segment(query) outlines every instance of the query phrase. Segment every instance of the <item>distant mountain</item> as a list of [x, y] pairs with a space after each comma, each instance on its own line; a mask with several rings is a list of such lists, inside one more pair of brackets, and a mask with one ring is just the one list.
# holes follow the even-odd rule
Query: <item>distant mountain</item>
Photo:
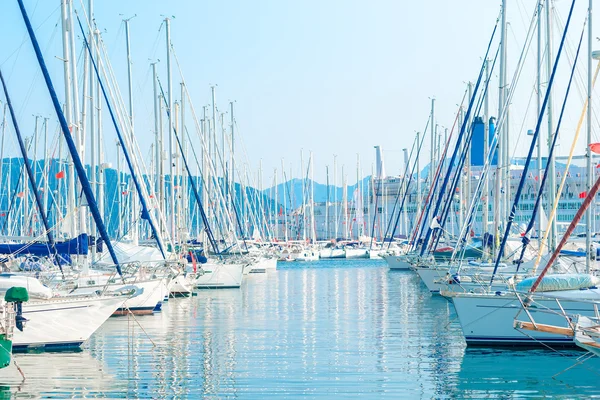
[[[302, 194], [304, 189], [306, 202], [309, 202], [311, 193], [311, 179], [304, 181], [296, 178], [273, 187], [263, 190], [263, 195], [269, 198], [274, 199], [280, 204], [284, 204], [289, 208], [296, 208], [302, 205]], [[326, 202], [329, 198], [329, 202], [341, 202], [343, 197], [343, 188], [331, 185], [322, 184], [315, 181], [314, 186], [314, 197], [316, 202]], [[357, 187], [361, 185], [363, 196], [368, 196], [371, 176], [367, 176], [356, 184], [348, 186], [347, 190], [348, 200], [352, 200], [354, 192]], [[277, 190], [277, 198], [275, 199], [275, 187]]]

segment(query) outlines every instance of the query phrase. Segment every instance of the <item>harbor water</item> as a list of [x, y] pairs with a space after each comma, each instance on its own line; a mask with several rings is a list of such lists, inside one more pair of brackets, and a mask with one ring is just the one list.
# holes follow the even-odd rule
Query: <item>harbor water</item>
[[198, 398], [347, 398], [531, 398], [550, 397], [579, 398], [600, 396], [598, 374], [600, 363], [596, 358], [577, 364], [586, 353], [576, 351], [467, 349], [451, 304], [441, 297], [432, 297], [412, 272], [390, 272], [383, 260], [334, 260], [309, 263], [280, 263], [277, 271], [249, 275], [241, 289], [206, 290], [191, 298], [171, 299], [153, 316], [110, 318], [80, 352], [16, 354], [15, 359], [27, 378], [23, 382], [14, 365], [2, 371], [1, 394], [20, 397]]

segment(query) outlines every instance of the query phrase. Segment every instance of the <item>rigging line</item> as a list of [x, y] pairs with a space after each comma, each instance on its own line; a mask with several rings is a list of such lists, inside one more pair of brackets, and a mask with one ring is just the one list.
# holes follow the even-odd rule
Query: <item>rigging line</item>
[[[586, 98], [580, 117], [567, 161], [566, 162], [565, 170], [563, 174], [559, 188], [557, 192], [557, 199], [560, 199], [564, 188], [575, 149], [587, 110], [587, 100]], [[546, 229], [541, 244], [537, 253], [536, 259], [533, 270], [535, 272], [539, 266], [544, 248], [546, 245], [549, 234], [549, 229]], [[555, 217], [558, 207], [558, 201], [556, 201], [548, 218], [548, 224], [551, 224]], [[595, 85], [600, 69], [600, 62], [598, 62], [593, 78], [592, 87]]]
[[[408, 241], [411, 246], [411, 250], [415, 250], [420, 239], [428, 216], [431, 203], [436, 186], [431, 181], [429, 184], [429, 190], [412, 234], [412, 239]], [[445, 144], [444, 150], [441, 156], [441, 160], [445, 159], [450, 142], [457, 124], [459, 115], [467, 95], [468, 91], [465, 90], [449, 136]], [[440, 162], [437, 167], [433, 181], [437, 182], [443, 166], [443, 162]], [[426, 125], [427, 127], [430, 122], [433, 124], [431, 120], [431, 114]], [[418, 179], [421, 179], [420, 175], [422, 171], [417, 171]], [[424, 132], [424, 136], [426, 136], [425, 131]], [[421, 224], [423, 220], [423, 226]]]
[[[470, 121], [464, 147], [457, 166], [453, 182], [447, 196], [446, 204], [442, 211], [442, 218], [439, 226], [444, 227], [451, 208], [452, 208], [453, 196], [462, 177], [462, 172], [468, 153], [470, 150], [470, 144], [474, 133], [473, 128], [473, 121]], [[474, 115], [480, 115], [483, 107], [485, 98], [488, 92], [490, 79], [486, 79], [484, 83], [484, 88], [479, 98]], [[429, 253], [438, 245], [441, 235], [434, 235], [434, 237], [429, 248]], [[499, 45], [492, 64], [492, 70], [494, 68], [500, 49]], [[487, 67], [487, 60], [484, 64], [484, 71]], [[472, 94], [476, 98], [477, 94], [476, 92]], [[458, 206], [462, 208], [462, 202]], [[461, 230], [460, 234], [462, 235], [463, 231]], [[472, 179], [469, 176], [468, 179]], [[469, 229], [465, 229], [465, 232]], [[453, 254], [455, 254], [456, 248]]]
[[18, 0], [20, 10], [30, 38], [39, 66], [41, 70], [56, 113], [59, 119], [64, 136], [81, 184], [86, 194], [90, 210], [93, 216], [99, 231], [107, 246], [113, 260], [115, 262], [117, 270], [121, 276], [120, 266], [115, 252], [102, 220], [102, 217], [94, 200], [94, 196], [88, 181], [87, 181], [85, 168], [77, 152], [77, 149], [70, 131], [48, 71], [37, 39], [33, 30], [22, 0]]
[[81, 21], [78, 15], [76, 15], [83, 38], [84, 44], [88, 51], [89, 57], [93, 67], [104, 98], [120, 143], [127, 163], [131, 173], [130, 177], [133, 181], [134, 185], [139, 197], [142, 208], [141, 217], [147, 220], [155, 236], [158, 246], [164, 259], [168, 258], [163, 247], [162, 239], [158, 230], [150, 214], [146, 201], [145, 201], [143, 189], [136, 174], [136, 171], [127, 151], [126, 143], [117, 123], [115, 115], [108, 98], [106, 90], [98, 69], [97, 64], [84, 32]]
[[[8, 55], [4, 60], [0, 61], [0, 67], [5, 66], [3, 65], [16, 54], [20, 52], [20, 51], [27, 40], [27, 34], [25, 33], [21, 42], [13, 52]], [[48, 15], [34, 30], [36, 32], [57, 12], [60, 8], [60, 4], [51, 12]], [[14, 70], [14, 64], [11, 70], [11, 74], [9, 74], [7, 79], [11, 80], [10, 79]], [[36, 4], [36, 8], [39, 1]], [[18, 60], [18, 54], [17, 55]], [[16, 59], [15, 62], [16, 64]]]
[[493, 274], [490, 283], [490, 289], [491, 287], [496, 273], [509, 235], [512, 224], [515, 218], [516, 209], [520, 200], [520, 197], [529, 168], [530, 163], [537, 140], [538, 142], [539, 133], [544, 115], [546, 111], [552, 87], [556, 74], [567, 34], [576, 0], [573, 0], [571, 6], [568, 19], [567, 24], [563, 33], [561, 41], [553, 67], [550, 79], [548, 83], [547, 89], [537, 122], [535, 131], [524, 167], [520, 183], [515, 194], [515, 199], [513, 203], [502, 240], [495, 263]]
[[[577, 50], [577, 54], [575, 59], [575, 63], [572, 67], [570, 77], [565, 94], [559, 118], [556, 129], [554, 133], [547, 160], [552, 160], [560, 130], [569, 94], [571, 89], [578, 58], [587, 24], [584, 24], [581, 34]], [[523, 243], [521, 254], [517, 262], [516, 272], [518, 272], [520, 266], [523, 261], [525, 250], [530, 241], [527, 235], [534, 228], [537, 213], [541, 204], [541, 200], [544, 190], [546, 181], [548, 177], [550, 168], [546, 168], [540, 183], [539, 188], [532, 212], [532, 215], [524, 235], [522, 239]], [[556, 190], [553, 186], [548, 190]], [[558, 202], [559, 196], [555, 202]]]
[[[179, 136], [174, 126], [172, 126], [168, 129], [172, 129], [178, 145], [183, 161], [185, 167], [188, 173], [188, 177], [190, 181], [198, 206], [200, 210], [202, 219], [205, 226], [205, 230], [209, 239], [211, 245], [216, 255], [220, 255], [219, 249], [209, 225], [207, 216], [204, 210], [200, 196], [194, 180], [190, 178], [192, 175], [187, 162]], [[166, 99], [160, 80], [158, 81], [162, 95], [165, 104], [167, 115], [169, 116], [171, 112], [169, 105]]]
[[[417, 142], [418, 134], [416, 137], [413, 146], [411, 150], [411, 154], [409, 157], [409, 161], [412, 157], [412, 153], [416, 146], [418, 146], [416, 156], [409, 176], [408, 174], [407, 176], [409, 163], [406, 166], [405, 174], [405, 180], [408, 175], [408, 181], [406, 184], [402, 201], [392, 232], [390, 239], [388, 243], [388, 251], [392, 242], [398, 223], [399, 225], [400, 215], [404, 208], [406, 198], [408, 194], [409, 187], [412, 182], [417, 164], [417, 160], [420, 154], [426, 136], [424, 133], [420, 143]], [[389, 228], [389, 221], [388, 226], [384, 235], [384, 239], [387, 237]], [[375, 213], [373, 223], [373, 231], [374, 233], [375, 219], [378, 213]], [[428, 119], [424, 132], [426, 133], [429, 122], [431, 118]], [[395, 208], [399, 198], [399, 194], [393, 207]], [[420, 171], [417, 171], [417, 179], [421, 179], [418, 175]], [[417, 196], [421, 195], [417, 192]], [[392, 212], [392, 219], [393, 217], [393, 210]], [[376, 204], [376, 210], [377, 208], [377, 202]], [[373, 233], [371, 236], [373, 237]]]
[[[533, 38], [533, 33], [537, 24], [537, 12], [535, 12], [532, 18], [531, 24], [517, 64], [517, 68], [510, 85], [508, 85], [509, 90], [503, 105], [502, 110], [496, 122], [495, 131], [490, 144], [488, 153], [482, 171], [482, 175], [479, 179], [475, 193], [480, 193], [486, 176], [489, 172], [492, 161], [492, 156], [496, 153], [499, 139], [499, 135], [498, 134], [506, 121], [508, 106], [512, 101], [515, 91], [516, 85], [522, 73], [525, 60], [527, 54]], [[471, 201], [470, 212], [474, 212], [481, 200], [480, 195], [473, 197]], [[536, 3], [536, 9], [539, 7]], [[496, 171], [497, 174], [501, 168]]]

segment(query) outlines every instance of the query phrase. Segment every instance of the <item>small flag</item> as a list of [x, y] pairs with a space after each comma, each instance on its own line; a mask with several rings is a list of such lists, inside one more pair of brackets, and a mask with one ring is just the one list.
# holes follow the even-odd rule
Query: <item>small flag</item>
[[122, 195], [126, 195], [124, 196], [128, 195], [128, 191], [124, 191], [123, 190]]
[[61, 179], [65, 178], [65, 171], [63, 170], [61, 171], [59, 171], [55, 176], [56, 179]]
[[16, 196], [20, 198], [23, 198], [24, 196], [24, 192], [19, 192]]
[[597, 154], [600, 154], [600, 143], [592, 143], [588, 145], [591, 151]]
[[581, 199], [583, 199], [587, 197], [587, 193], [584, 191], [585, 192], [580, 192], [578, 197]]

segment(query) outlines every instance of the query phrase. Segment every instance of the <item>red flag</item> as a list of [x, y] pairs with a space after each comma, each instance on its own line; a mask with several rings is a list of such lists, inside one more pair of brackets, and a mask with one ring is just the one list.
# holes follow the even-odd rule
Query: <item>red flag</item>
[[585, 192], [580, 192], [578, 197], [581, 199], [585, 199], [587, 196], [587, 192], [583, 191]]
[[65, 178], [65, 171], [63, 170], [64, 171], [59, 171], [55, 176], [56, 179], [60, 179]]
[[588, 145], [591, 151], [597, 154], [600, 154], [600, 143], [592, 143]]
[[20, 198], [23, 198], [24, 196], [24, 192], [19, 192], [16, 196]]
[[189, 251], [189, 254], [192, 260], [193, 268], [193, 272], [196, 273], [197, 271], [197, 265], [196, 260], [192, 252], [193, 251]]
[[6, 213], [0, 213], [0, 217], [5, 217], [6, 215]]
[[123, 190], [122, 195], [127, 195], [128, 193], [128, 191], [124, 191]]

